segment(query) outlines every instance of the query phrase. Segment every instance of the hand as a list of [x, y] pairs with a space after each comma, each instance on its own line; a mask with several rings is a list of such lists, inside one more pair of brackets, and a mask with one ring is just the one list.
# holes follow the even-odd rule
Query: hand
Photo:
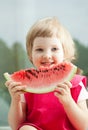
[[15, 100], [20, 101], [21, 100], [21, 96], [19, 96], [25, 92], [23, 90], [27, 87], [25, 86], [24, 86], [20, 83], [22, 82], [15, 82], [11, 80], [8, 80], [8, 82], [7, 80], [5, 84], [6, 86], [7, 87], [12, 99]]
[[70, 102], [72, 98], [71, 94], [70, 89], [72, 86], [72, 84], [71, 83], [67, 81], [68, 82], [66, 82], [59, 84], [58, 85], [56, 88], [54, 93], [55, 95], [63, 105], [68, 104], [70, 103], [68, 102]]

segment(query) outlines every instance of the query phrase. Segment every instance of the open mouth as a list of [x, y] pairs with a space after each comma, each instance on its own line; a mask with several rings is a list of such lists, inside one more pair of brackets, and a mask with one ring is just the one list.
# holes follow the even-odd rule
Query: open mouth
[[54, 65], [54, 62], [43, 62], [40, 64], [44, 67], [50, 67]]

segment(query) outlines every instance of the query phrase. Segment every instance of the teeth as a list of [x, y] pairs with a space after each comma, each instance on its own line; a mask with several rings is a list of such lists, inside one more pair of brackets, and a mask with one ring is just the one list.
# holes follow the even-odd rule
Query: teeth
[[52, 63], [54, 62], [50, 63], [44, 62], [46, 63], [42, 63], [43, 66], [47, 66], [48, 67], [54, 64]]
[[53, 63], [43, 63], [41, 64], [47, 65], [51, 65]]

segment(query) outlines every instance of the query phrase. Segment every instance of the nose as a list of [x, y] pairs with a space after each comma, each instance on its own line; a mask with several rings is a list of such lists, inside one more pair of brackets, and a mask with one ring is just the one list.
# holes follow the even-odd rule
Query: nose
[[52, 57], [51, 53], [49, 52], [45, 52], [43, 55], [43, 59], [51, 59]]

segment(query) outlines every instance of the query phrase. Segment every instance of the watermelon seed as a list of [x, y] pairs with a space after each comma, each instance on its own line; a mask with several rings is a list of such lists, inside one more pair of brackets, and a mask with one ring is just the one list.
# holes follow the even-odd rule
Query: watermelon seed
[[30, 70], [27, 70], [25, 71], [36, 77], [37, 78], [39, 77], [35, 74], [37, 73], [35, 73]]

